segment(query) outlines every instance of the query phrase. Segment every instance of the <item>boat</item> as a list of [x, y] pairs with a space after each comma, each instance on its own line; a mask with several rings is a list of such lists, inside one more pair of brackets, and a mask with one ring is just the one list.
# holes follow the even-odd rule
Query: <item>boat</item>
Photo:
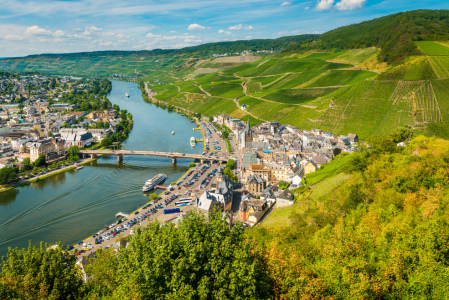
[[196, 143], [196, 139], [193, 137], [190, 138], [190, 143], [191, 147], [195, 147]]
[[171, 134], [174, 135], [175, 133], [175, 131], [172, 131]]
[[145, 192], [150, 191], [150, 190], [155, 188], [156, 186], [157, 185], [166, 179], [168, 177], [164, 174], [160, 173], [161, 174], [158, 174], [152, 178], [148, 180], [147, 180], [142, 189]]
[[83, 169], [83, 166], [81, 166], [77, 165], [75, 168], [75, 170], [79, 170]]
[[128, 99], [129, 98], [129, 94], [127, 93], [125, 93], [125, 95]]

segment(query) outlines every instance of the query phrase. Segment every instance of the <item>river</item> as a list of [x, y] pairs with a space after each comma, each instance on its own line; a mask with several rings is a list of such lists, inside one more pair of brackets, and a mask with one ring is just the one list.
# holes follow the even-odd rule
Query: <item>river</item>
[[[149, 201], [148, 194], [143, 194], [141, 188], [145, 181], [159, 173], [165, 173], [168, 177], [165, 183], [175, 181], [185, 173], [191, 160], [178, 159], [176, 166], [172, 164], [171, 159], [146, 156], [125, 156], [122, 163], [118, 163], [116, 157], [103, 157], [86, 165], [79, 171], [71, 170], [23, 187], [0, 193], [0, 256], [6, 254], [9, 247], [27, 248], [29, 241], [36, 246], [41, 241], [52, 244], [59, 241], [64, 245], [72, 244], [96, 232], [114, 221], [116, 212], [131, 212]], [[134, 126], [127, 141], [123, 143], [124, 148], [130, 150], [178, 151], [186, 153], [198, 153], [202, 151], [202, 144], [198, 144], [193, 150], [190, 146], [189, 137], [202, 138], [201, 132], [191, 130], [197, 126], [187, 118], [175, 112], [169, 112], [154, 105], [144, 102], [140, 91], [135, 83], [112, 81], [112, 89], [108, 97], [113, 104], [117, 104], [122, 108], [133, 114]], [[130, 94], [129, 98], [125, 98], [125, 93]], [[171, 135], [171, 131], [175, 131], [175, 135]]]

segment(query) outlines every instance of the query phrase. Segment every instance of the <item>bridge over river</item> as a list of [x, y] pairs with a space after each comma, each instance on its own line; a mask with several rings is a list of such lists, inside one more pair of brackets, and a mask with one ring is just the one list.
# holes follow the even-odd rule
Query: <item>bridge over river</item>
[[99, 155], [117, 156], [118, 161], [122, 161], [124, 156], [128, 155], [151, 156], [157, 156], [171, 158], [173, 163], [176, 163], [177, 159], [195, 159], [199, 160], [203, 163], [205, 161], [214, 161], [212, 160], [221, 161], [226, 161], [229, 159], [226, 157], [221, 157], [217, 155], [207, 156], [199, 154], [192, 154], [176, 152], [147, 151], [135, 150], [136, 151], [126, 150], [80, 150], [79, 153], [84, 156], [92, 156], [90, 157], [95, 158]]

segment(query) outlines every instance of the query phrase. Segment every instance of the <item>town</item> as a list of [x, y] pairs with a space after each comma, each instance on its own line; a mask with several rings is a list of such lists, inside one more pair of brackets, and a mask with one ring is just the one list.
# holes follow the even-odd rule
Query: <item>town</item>
[[66, 161], [70, 147], [85, 148], [94, 144], [98, 146], [108, 146], [115, 142], [122, 142], [129, 133], [132, 125], [132, 116], [125, 111], [121, 111], [117, 105], [112, 106], [106, 96], [111, 87], [109, 81], [69, 76], [24, 75], [4, 72], [0, 77], [0, 168], [13, 168], [20, 171], [20, 174], [13, 174], [8, 178], [3, 176], [1, 184], [6, 184], [17, 179], [17, 175], [22, 179], [27, 179], [39, 174], [44, 174], [52, 169], [60, 168]]

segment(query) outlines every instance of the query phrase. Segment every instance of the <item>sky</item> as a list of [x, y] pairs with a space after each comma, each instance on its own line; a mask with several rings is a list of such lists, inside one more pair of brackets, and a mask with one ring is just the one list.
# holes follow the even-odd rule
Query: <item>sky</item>
[[0, 57], [14, 57], [44, 53], [64, 53], [106, 50], [141, 50], [181, 48], [211, 42], [263, 38], [269, 38], [310, 33], [322, 33], [339, 27], [364, 21], [398, 12], [419, 9], [449, 9], [449, 1], [443, 0], [318, 0], [309, 1], [243, 0], [143, 0], [122, 1], [114, 0], [63, 0], [59, 1], [41, 0], [28, 1], [16, 0], [0, 0]]

